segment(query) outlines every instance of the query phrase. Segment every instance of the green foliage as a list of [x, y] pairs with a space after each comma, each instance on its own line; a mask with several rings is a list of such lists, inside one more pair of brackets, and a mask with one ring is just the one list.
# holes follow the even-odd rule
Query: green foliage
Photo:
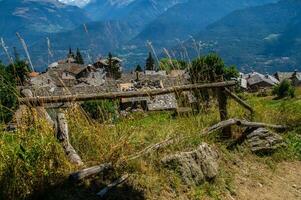
[[138, 64], [136, 67], [135, 72], [142, 72], [143, 71], [140, 65]]
[[8, 74], [10, 74], [11, 77], [15, 78], [17, 84], [20, 85], [24, 85], [26, 81], [28, 78], [28, 76], [27, 76], [30, 71], [30, 68], [28, 64], [25, 60], [16, 60], [14, 64], [10, 64], [7, 68], [6, 70]]
[[278, 85], [276, 85], [273, 89], [273, 95], [277, 95], [278, 98], [291, 97], [292, 99], [295, 95], [295, 89], [289, 80], [285, 80], [283, 81]]
[[50, 185], [55, 183], [62, 178], [66, 168], [68, 169], [68, 165], [61, 147], [55, 138], [50, 128], [46, 128], [42, 122], [38, 124], [31, 124], [31, 128], [27, 130], [20, 130], [15, 134], [0, 131], [0, 160], [1, 158], [0, 167], [0, 199], [26, 199], [41, 192]]
[[230, 80], [234, 78], [238, 78], [239, 76], [239, 72], [235, 66], [231, 66], [229, 67], [225, 67], [224, 70], [224, 80]]
[[17, 108], [17, 100], [16, 83], [14, 78], [11, 74], [7, 72], [7, 67], [6, 69], [4, 65], [2, 65], [0, 61], [0, 123], [3, 122], [9, 122], [12, 118], [14, 112]]
[[235, 75], [233, 67], [229, 68], [226, 67], [223, 61], [218, 55], [214, 54], [209, 54], [209, 55], [202, 57], [196, 58], [198, 59], [193, 60], [192, 65], [189, 69], [189, 73], [191, 78], [192, 83], [205, 82], [214, 82], [219, 80], [228, 79], [233, 75], [232, 72]]
[[77, 47], [77, 50], [75, 58], [77, 64], [84, 64], [84, 62], [83, 58], [79, 49]]
[[149, 52], [148, 58], [146, 60], [145, 70], [155, 70], [155, 62], [153, 58], [151, 53]]
[[103, 100], [99, 101], [89, 101], [85, 102], [82, 104], [82, 108], [89, 114], [91, 118], [98, 120], [101, 122], [104, 122], [110, 120], [115, 120], [117, 117], [116, 112], [117, 106], [118, 108], [118, 102], [116, 101]]
[[[17, 109], [18, 105], [17, 99], [18, 93], [16, 87], [16, 85], [24, 85], [28, 78], [27, 74], [30, 72], [29, 67], [26, 61], [17, 59], [14, 64], [10, 64], [10, 65], [6, 67], [2, 64], [0, 62], [0, 122], [7, 122], [11, 120], [13, 116], [14, 111]], [[16, 55], [16, 58], [18, 58], [18, 55]]]
[[[286, 143], [288, 144], [288, 148], [292, 150], [293, 153], [294, 151], [294, 155], [300, 160], [301, 160], [301, 136], [298, 134], [291, 134], [287, 136]], [[299, 129], [300, 131], [300, 128]]]
[[184, 61], [180, 60], [164, 58], [160, 60], [160, 69], [168, 71], [173, 70], [183, 70], [187, 68], [188, 67], [188, 63]]

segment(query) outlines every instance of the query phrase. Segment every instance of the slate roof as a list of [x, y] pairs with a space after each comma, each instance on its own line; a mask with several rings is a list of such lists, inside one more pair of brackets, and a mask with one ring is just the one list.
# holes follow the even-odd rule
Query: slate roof
[[301, 81], [301, 72], [278, 72], [274, 75], [281, 83], [284, 80], [288, 79], [292, 79], [295, 74], [297, 76], [294, 76], [298, 79], [297, 80]]
[[267, 74], [268, 75], [265, 75], [255, 72], [248, 74], [248, 79], [247, 77], [248, 85], [251, 86], [264, 82], [272, 86], [277, 85], [275, 84], [279, 84], [279, 82], [276, 78], [272, 76]]

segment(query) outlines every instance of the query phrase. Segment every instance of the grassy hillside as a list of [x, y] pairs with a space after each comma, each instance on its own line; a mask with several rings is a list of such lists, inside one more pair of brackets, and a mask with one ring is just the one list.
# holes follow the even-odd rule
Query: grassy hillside
[[[73, 184], [68, 181], [68, 174], [78, 169], [68, 163], [60, 145], [53, 136], [53, 132], [46, 122], [38, 118], [34, 112], [29, 114], [28, 119], [24, 118], [24, 126], [15, 133], [0, 131], [0, 199], [23, 199], [27, 198], [42, 199], [97, 199], [95, 194], [106, 184], [110, 183], [117, 177], [127, 172], [130, 176], [129, 180], [121, 186], [115, 189], [109, 194], [108, 199], [230, 199], [230, 197], [237, 199], [252, 197], [253, 191], [258, 190], [260, 196], [261, 190], [267, 190], [280, 189], [274, 194], [287, 195], [287, 199], [299, 193], [295, 191], [282, 191], [288, 186], [277, 179], [273, 180], [275, 174], [292, 185], [299, 180], [297, 175], [300, 171], [301, 149], [300, 127], [301, 115], [301, 91], [299, 91], [295, 99], [275, 100], [270, 97], [258, 97], [253, 94], [242, 95], [256, 110], [255, 121], [283, 124], [287, 124], [293, 127], [284, 135], [288, 147], [278, 151], [271, 156], [263, 156], [259, 157], [251, 154], [247, 149], [241, 147], [232, 151], [226, 150], [226, 142], [220, 140], [217, 133], [208, 136], [200, 135], [203, 129], [218, 122], [219, 116], [214, 102], [207, 111], [195, 116], [179, 117], [173, 117], [171, 113], [136, 113], [112, 123], [100, 124], [92, 120], [77, 106], [66, 111], [71, 135], [71, 143], [81, 156], [86, 167], [107, 162], [112, 162], [116, 169], [109, 174], [101, 175], [77, 184]], [[160, 161], [162, 157], [176, 152], [190, 150], [197, 148], [203, 140], [217, 148], [220, 155], [220, 174], [214, 182], [189, 187], [183, 184], [177, 174], [163, 168]], [[177, 143], [133, 161], [128, 161], [129, 157], [149, 146], [173, 136], [182, 137]], [[231, 117], [246, 117], [247, 113], [238, 105], [234, 102], [230, 101], [229, 109]], [[234, 128], [234, 137], [239, 134], [242, 130]], [[295, 175], [283, 173], [290, 168]], [[270, 180], [274, 181], [266, 185]], [[252, 185], [253, 189], [247, 187]]]

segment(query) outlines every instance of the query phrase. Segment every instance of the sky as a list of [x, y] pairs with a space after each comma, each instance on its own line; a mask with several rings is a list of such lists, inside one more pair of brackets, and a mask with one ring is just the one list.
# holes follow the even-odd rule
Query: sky
[[60, 1], [67, 4], [75, 5], [80, 6], [80, 7], [85, 5], [91, 1], [89, 0], [58, 0]]

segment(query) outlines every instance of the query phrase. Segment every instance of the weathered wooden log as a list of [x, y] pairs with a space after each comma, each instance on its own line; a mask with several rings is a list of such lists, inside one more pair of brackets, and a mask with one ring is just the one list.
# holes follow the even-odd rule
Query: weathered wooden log
[[[227, 120], [228, 118], [227, 102], [228, 100], [225, 90], [225, 88], [218, 88], [217, 91], [217, 96], [219, 108], [220, 117], [221, 121]], [[231, 126], [226, 126], [222, 128], [223, 135], [222, 133], [223, 138], [228, 139], [226, 138], [231, 138], [232, 135], [231, 130]]]
[[67, 121], [64, 113], [58, 113], [57, 118], [57, 125], [58, 123], [57, 132], [57, 137], [61, 143], [65, 152], [65, 153], [68, 157], [71, 163], [78, 165], [83, 165], [83, 163], [80, 157], [77, 153], [73, 147], [70, 143], [69, 138], [69, 133]]
[[95, 166], [81, 170], [77, 172], [70, 174], [69, 179], [72, 181], [79, 181], [83, 179], [94, 175], [97, 174], [101, 173], [112, 168], [112, 164], [110, 163], [106, 163], [101, 165]]
[[121, 184], [127, 180], [129, 176], [127, 173], [126, 175], [124, 175], [115, 181], [110, 184], [99, 192], [98, 191], [97, 196], [101, 197], [102, 198], [113, 188]]
[[252, 115], [254, 112], [253, 108], [248, 104], [240, 98], [235, 94], [231, 92], [228, 88], [225, 88], [225, 92], [234, 100], [242, 106], [251, 112]]
[[230, 119], [218, 123], [206, 129], [201, 133], [205, 134], [209, 134], [215, 131], [220, 130], [226, 127], [231, 127], [229, 126], [235, 125], [252, 128], [260, 128], [264, 127], [276, 129], [283, 130], [287, 129], [288, 127], [284, 125], [277, 125], [264, 123], [258, 122], [250, 122], [245, 120], [235, 119]]
[[[46, 119], [46, 120], [49, 124], [50, 125], [53, 127], [55, 127], [55, 123], [47, 112], [45, 108], [41, 106], [37, 106], [36, 108], [35, 106], [36, 112], [37, 110], [38, 117]], [[21, 94], [25, 96], [27, 98], [33, 98], [33, 94], [31, 90], [27, 89], [25, 89], [21, 91]], [[30, 107], [31, 105], [28, 103], [25, 104]], [[23, 108], [21, 104], [20, 109], [24, 109]], [[17, 110], [16, 114], [18, 112]]]
[[85, 95], [77, 95], [55, 96], [33, 97], [19, 98], [20, 104], [27, 104], [33, 106], [37, 106], [49, 103], [60, 103], [73, 102], [93, 100], [114, 99], [127, 98], [138, 97], [153, 96], [173, 93], [181, 91], [186, 91], [210, 88], [221, 88], [234, 86], [238, 83], [235, 81], [228, 81], [226, 82], [222, 82], [202, 84], [194, 84], [178, 86], [160, 89], [155, 89], [142, 91], [124, 92], [114, 92], [104, 93]]

